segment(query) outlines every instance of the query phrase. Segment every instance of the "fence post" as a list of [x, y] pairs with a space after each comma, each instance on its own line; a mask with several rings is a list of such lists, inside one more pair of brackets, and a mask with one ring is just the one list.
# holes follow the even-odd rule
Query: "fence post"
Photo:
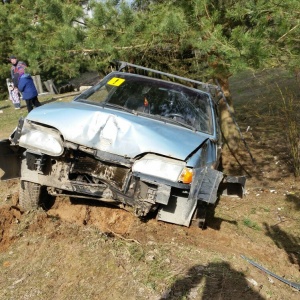
[[44, 92], [43, 89], [41, 81], [41, 79], [40, 75], [36, 75], [37, 87], [37, 89], [39, 93], [40, 94]]
[[36, 88], [38, 92], [38, 94], [44, 93], [43, 92], [43, 90], [41, 80], [40, 75], [34, 75], [36, 76], [32, 76], [32, 78], [34, 82]]

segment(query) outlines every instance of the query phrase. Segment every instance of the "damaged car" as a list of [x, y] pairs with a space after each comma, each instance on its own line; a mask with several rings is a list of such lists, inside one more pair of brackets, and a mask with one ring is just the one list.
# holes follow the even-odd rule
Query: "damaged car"
[[[138, 217], [155, 216], [157, 220], [190, 227], [193, 220], [199, 224], [205, 222], [205, 210], [207, 206], [216, 204], [222, 184], [237, 184], [240, 188], [239, 194], [243, 194], [245, 178], [227, 176], [218, 169], [221, 157], [222, 142], [217, 112], [217, 106], [210, 93], [202, 90], [204, 83], [123, 62], [118, 71], [112, 71], [97, 84], [67, 103], [50, 103], [34, 109], [24, 119], [20, 119], [18, 126], [10, 138], [0, 142], [0, 174], [2, 180], [20, 177], [19, 203], [22, 209], [27, 210], [46, 207], [47, 195], [54, 196], [65, 195], [73, 198], [90, 199], [110, 203], [134, 212]], [[129, 72], [128, 67], [135, 70], [142, 70], [144, 74]]]

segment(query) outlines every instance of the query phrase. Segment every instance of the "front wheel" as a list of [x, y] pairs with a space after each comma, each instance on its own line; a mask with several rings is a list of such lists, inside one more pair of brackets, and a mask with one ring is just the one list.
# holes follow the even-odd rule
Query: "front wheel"
[[21, 208], [27, 211], [27, 210], [31, 210], [36, 209], [41, 206], [41, 192], [42, 188], [40, 184], [35, 183], [27, 181], [21, 180], [20, 185], [19, 203]]

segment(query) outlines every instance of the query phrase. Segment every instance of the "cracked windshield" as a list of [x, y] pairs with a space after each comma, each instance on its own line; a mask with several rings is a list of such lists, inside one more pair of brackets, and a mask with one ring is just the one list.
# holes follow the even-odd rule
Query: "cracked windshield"
[[211, 108], [209, 104], [208, 94], [201, 91], [165, 81], [159, 81], [148, 77], [142, 78], [131, 74], [119, 73], [115, 72], [100, 83], [81, 95], [76, 101], [85, 102], [96, 104], [111, 106], [128, 111], [140, 113], [144, 115], [148, 115], [167, 118], [177, 122], [176, 123], [189, 126], [195, 130], [204, 132], [209, 134], [213, 134], [213, 127], [211, 113]]

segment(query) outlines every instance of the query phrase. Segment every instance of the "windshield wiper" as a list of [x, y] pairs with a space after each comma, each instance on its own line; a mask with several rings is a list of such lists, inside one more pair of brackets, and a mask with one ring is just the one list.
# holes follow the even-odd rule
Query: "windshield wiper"
[[191, 125], [189, 125], [184, 122], [179, 121], [175, 119], [172, 119], [167, 117], [163, 117], [163, 119], [169, 121], [170, 123], [174, 123], [180, 125], [184, 127], [192, 130], [197, 131], [195, 127]]
[[105, 102], [103, 102], [102, 105], [102, 107], [111, 107], [119, 109], [130, 113], [134, 114], [135, 111], [127, 108], [123, 106], [116, 104]]
[[185, 122], [182, 122], [168, 117], [159, 115], [153, 115], [148, 113], [142, 112], [137, 112], [135, 111], [136, 114], [139, 115], [145, 116], [150, 118], [165, 122], [167, 122], [183, 126], [184, 127], [192, 130], [197, 131], [197, 130], [194, 126], [186, 124]]

